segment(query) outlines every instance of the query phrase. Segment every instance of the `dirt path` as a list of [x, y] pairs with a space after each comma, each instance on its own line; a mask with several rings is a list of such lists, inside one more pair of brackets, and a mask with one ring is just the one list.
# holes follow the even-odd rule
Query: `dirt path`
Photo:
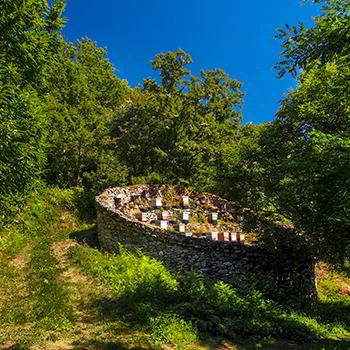
[[72, 328], [59, 334], [54, 333], [52, 337], [54, 340], [45, 341], [38, 345], [31, 348], [33, 350], [59, 350], [84, 349], [83, 344], [91, 344], [96, 334], [103, 333], [103, 325], [99, 325], [94, 306], [93, 308], [94, 301], [98, 297], [95, 282], [83, 274], [78, 267], [74, 266], [70, 260], [68, 255], [70, 249], [79, 245], [77, 242], [68, 239], [56, 242], [52, 246], [52, 251], [54, 256], [58, 262], [58, 266], [62, 272], [58, 279], [69, 289], [73, 313], [73, 317]]
[[30, 289], [27, 283], [28, 267], [27, 267], [31, 254], [30, 244], [17, 255], [8, 259], [2, 259], [0, 262], [0, 317], [1, 321], [0, 326], [0, 349], [12, 349], [12, 347], [28, 330], [31, 326], [28, 316], [33, 308], [33, 305], [30, 299]]
[[[56, 281], [67, 291], [67, 302], [69, 303], [71, 312], [67, 313], [67, 324], [58, 329], [46, 328], [33, 316], [35, 308], [30, 288], [31, 268], [31, 258], [34, 254], [34, 245], [39, 242], [32, 242], [16, 256], [6, 261], [0, 261], [0, 350], [7, 350], [128, 350], [137, 349], [150, 350], [155, 348], [150, 340], [150, 335], [135, 328], [119, 319], [115, 312], [115, 300], [108, 288], [97, 280], [84, 274], [75, 264], [70, 257], [70, 250], [82, 247], [74, 240], [64, 238], [46, 246], [48, 255], [54, 258], [53, 264], [57, 271]], [[202, 350], [253, 350], [257, 348], [254, 341], [247, 339], [237, 340], [236, 344], [220, 340], [214, 340], [206, 342], [194, 344], [188, 348]], [[299, 346], [292, 342], [280, 340], [259, 344], [260, 350], [296, 350]], [[1, 327], [1, 320], [5, 320], [5, 327]], [[169, 350], [176, 348], [171, 346], [163, 346]], [[348, 284], [341, 290], [347, 290]]]

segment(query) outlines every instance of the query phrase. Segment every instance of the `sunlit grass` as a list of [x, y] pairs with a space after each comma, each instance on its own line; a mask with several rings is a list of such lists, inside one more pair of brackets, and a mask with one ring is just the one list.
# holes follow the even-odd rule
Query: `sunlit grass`
[[[96, 246], [96, 226], [81, 220], [75, 208], [77, 192], [52, 189], [40, 196], [36, 195], [10, 225], [3, 229], [0, 236], [0, 344], [10, 344], [13, 348], [29, 349], [36, 344], [44, 344], [65, 338], [82, 347], [94, 349], [107, 349], [112, 346], [123, 349], [160, 349], [166, 344], [174, 348], [209, 349], [229, 341], [232, 349], [282, 349], [285, 342], [295, 348], [306, 350], [326, 349], [343, 350], [350, 348], [350, 281], [345, 274], [331, 272], [323, 266], [318, 274], [318, 289], [320, 300], [311, 306], [278, 303], [267, 299], [257, 291], [238, 291], [226, 283], [212, 281], [204, 275], [193, 273], [186, 276], [173, 275], [159, 262], [143, 255], [140, 251], [134, 254], [122, 249], [119, 255], [108, 254], [88, 247], [86, 243]], [[76, 239], [84, 245], [69, 249], [69, 263], [90, 277], [89, 284], [78, 283], [74, 286], [67, 284], [63, 278], [62, 268], [53, 251], [53, 243], [70, 237]], [[78, 326], [76, 311], [80, 309], [89, 320], [88, 333]], [[83, 292], [84, 296], [74, 302], [73, 293]], [[25, 259], [20, 261], [22, 255]]]
[[[209, 333], [223, 336], [233, 339], [238, 336], [279, 337], [297, 340], [336, 338], [350, 339], [350, 335], [347, 329], [339, 322], [329, 323], [318, 314], [313, 316], [309, 309], [301, 307], [296, 311], [275, 302], [266, 299], [258, 292], [254, 292], [244, 295], [225, 283], [211, 281], [203, 275], [195, 274], [190, 275], [185, 278], [172, 276], [162, 264], [141, 254], [132, 254], [122, 249], [120, 255], [113, 255], [99, 252], [93, 249], [78, 247], [71, 250], [72, 259], [86, 272], [98, 279], [113, 291], [113, 301], [110, 305], [114, 314], [136, 324], [142, 329], [147, 329], [157, 342], [166, 342], [165, 338], [171, 338], [175, 345], [176, 341], [171, 335], [160, 337], [160, 328], [164, 327], [164, 335], [171, 330], [181, 329], [180, 324], [191, 334], [187, 339], [198, 339], [203, 334]], [[178, 338], [179, 344], [184, 341]]]

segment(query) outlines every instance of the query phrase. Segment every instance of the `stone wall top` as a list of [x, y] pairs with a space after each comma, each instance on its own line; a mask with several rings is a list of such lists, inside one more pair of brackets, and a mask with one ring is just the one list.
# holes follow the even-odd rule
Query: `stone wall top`
[[244, 218], [244, 213], [238, 210], [233, 203], [212, 194], [206, 193], [196, 193], [190, 190], [175, 186], [138, 185], [138, 186], [119, 187], [109, 189], [96, 198], [96, 203], [111, 212], [117, 213], [120, 216], [132, 222], [140, 222], [147, 226], [154, 226], [170, 232], [176, 232], [196, 238], [207, 238], [212, 240], [239, 241], [242, 243], [247, 239], [247, 235], [243, 235], [241, 224]]

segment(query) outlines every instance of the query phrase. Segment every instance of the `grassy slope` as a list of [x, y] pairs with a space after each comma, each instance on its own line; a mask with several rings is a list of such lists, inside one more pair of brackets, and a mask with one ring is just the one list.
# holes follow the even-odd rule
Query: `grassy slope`
[[31, 199], [21, 214], [13, 220], [13, 224], [0, 233], [0, 349], [155, 349], [159, 348], [226, 349], [350, 349], [350, 280], [343, 275], [333, 274], [323, 264], [318, 271], [318, 285], [321, 301], [310, 308], [284, 306], [265, 300], [258, 292], [242, 296], [226, 285], [212, 283], [195, 274], [186, 280], [174, 277], [159, 263], [140, 254], [136, 256], [125, 252], [119, 256], [100, 253], [96, 248], [96, 228], [93, 222], [80, 219], [75, 207], [80, 193], [53, 189]]

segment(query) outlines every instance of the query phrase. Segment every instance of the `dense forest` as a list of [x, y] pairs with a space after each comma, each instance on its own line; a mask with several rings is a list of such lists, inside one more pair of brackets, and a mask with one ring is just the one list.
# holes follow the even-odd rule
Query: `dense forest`
[[287, 223], [302, 231], [316, 258], [341, 266], [348, 259], [350, 252], [350, 65], [349, 2], [340, 0], [323, 0], [322, 15], [316, 18], [314, 27], [306, 28], [301, 24], [278, 29], [284, 59], [275, 66], [279, 75], [293, 74], [298, 82], [297, 88], [282, 99], [280, 108], [273, 122], [258, 125], [244, 124], [240, 112], [243, 102], [242, 83], [229, 77], [222, 69], [201, 71], [199, 77], [190, 73], [191, 55], [181, 50], [156, 54], [151, 67], [160, 74], [160, 80], [144, 79], [142, 87], [130, 88], [127, 82], [117, 77], [114, 68], [107, 58], [107, 51], [88, 38], [81, 38], [76, 43], [67, 42], [61, 33], [64, 22], [64, 1], [53, 1], [50, 8], [44, 0], [2, 0], [0, 8], [0, 226], [6, 227], [15, 213], [24, 205], [27, 195], [47, 186], [66, 188], [82, 187], [92, 197], [106, 187], [135, 183], [168, 183], [189, 186], [197, 190], [213, 192], [255, 211], [261, 220], [267, 218]]

